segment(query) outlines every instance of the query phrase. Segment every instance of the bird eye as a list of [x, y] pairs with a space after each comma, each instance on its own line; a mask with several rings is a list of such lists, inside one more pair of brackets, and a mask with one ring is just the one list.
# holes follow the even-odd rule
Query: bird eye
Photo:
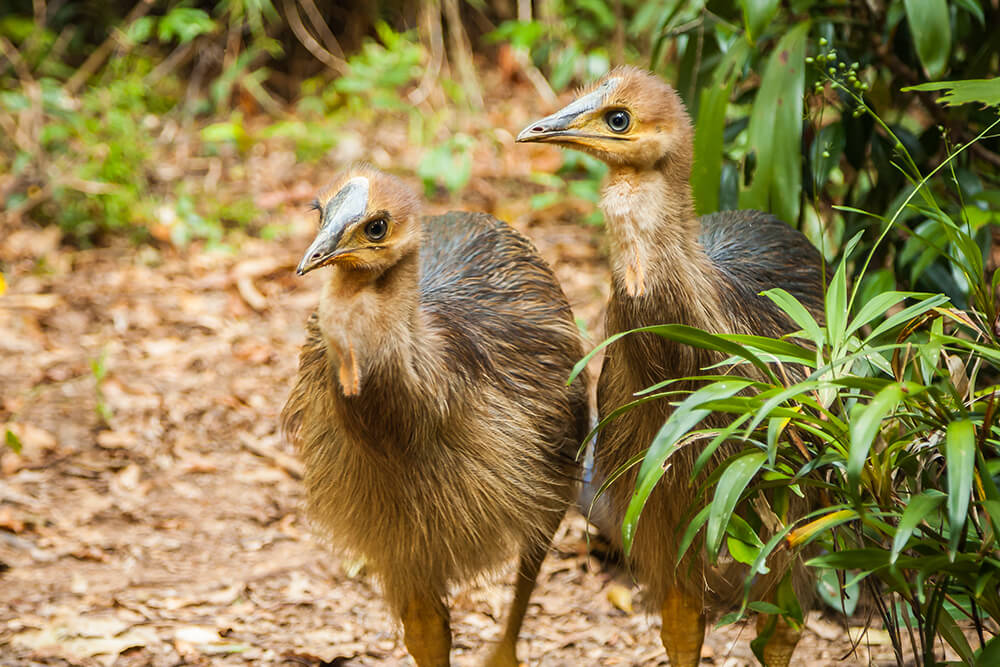
[[627, 111], [618, 109], [620, 110], [609, 111], [605, 116], [605, 121], [610, 129], [615, 132], [621, 133], [626, 131], [629, 128], [631, 119]]
[[364, 233], [369, 240], [377, 242], [385, 238], [388, 228], [388, 222], [382, 218], [376, 218], [376, 219], [369, 221], [364, 228]]

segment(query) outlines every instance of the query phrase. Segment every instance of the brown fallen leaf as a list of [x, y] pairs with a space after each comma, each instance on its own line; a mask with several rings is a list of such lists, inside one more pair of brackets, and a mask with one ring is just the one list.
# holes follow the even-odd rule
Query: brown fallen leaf
[[13, 514], [13, 508], [6, 506], [0, 506], [0, 529], [6, 530], [15, 534], [23, 532], [25, 528], [25, 523]]
[[618, 609], [628, 614], [634, 613], [632, 601], [632, 591], [628, 588], [613, 581], [608, 587], [606, 593], [606, 597], [611, 604]]

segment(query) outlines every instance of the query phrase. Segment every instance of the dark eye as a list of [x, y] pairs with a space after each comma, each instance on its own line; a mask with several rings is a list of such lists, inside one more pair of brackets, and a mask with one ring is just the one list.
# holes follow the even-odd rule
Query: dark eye
[[627, 111], [623, 110], [614, 110], [608, 112], [605, 116], [605, 120], [608, 126], [612, 131], [620, 133], [625, 131], [629, 128], [631, 119]]
[[364, 232], [367, 238], [372, 241], [381, 241], [385, 236], [388, 229], [388, 224], [386, 220], [382, 218], [378, 218], [368, 222], [364, 228]]

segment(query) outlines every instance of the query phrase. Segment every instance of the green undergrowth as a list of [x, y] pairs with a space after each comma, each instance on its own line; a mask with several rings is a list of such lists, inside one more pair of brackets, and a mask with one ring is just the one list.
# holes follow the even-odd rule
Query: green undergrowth
[[[81, 86], [73, 82], [80, 68], [54, 29], [40, 28], [26, 15], [0, 19], [0, 34], [16, 51], [18, 66], [0, 70], [1, 153], [11, 158], [0, 162], [0, 174], [12, 180], [2, 206], [16, 218], [60, 227], [68, 240], [84, 246], [118, 235], [140, 242], [159, 240], [182, 246], [199, 239], [211, 247], [225, 248], [232, 232], [271, 235], [279, 232], [256, 203], [246, 170], [259, 149], [293, 152], [297, 164], [325, 164], [345, 137], [357, 142], [359, 129], [390, 117], [407, 125], [410, 142], [422, 155], [417, 172], [428, 192], [457, 193], [471, 176], [472, 137], [445, 133], [453, 115], [415, 107], [403, 94], [419, 85], [429, 56], [413, 32], [397, 32], [384, 23], [376, 22], [375, 31], [349, 59], [343, 76], [319, 75], [302, 80], [293, 105], [279, 104], [266, 89], [268, 57], [282, 48], [258, 26], [270, 20], [266, 1], [251, 15], [241, 3], [228, 3], [222, 15], [182, 6], [113, 29], [118, 48]], [[164, 66], [187, 47], [208, 50], [235, 30], [242, 33], [240, 55], [193, 87], [189, 70]], [[443, 76], [428, 82], [454, 104], [463, 93]]]
[[[725, 554], [750, 566], [743, 607], [722, 621], [733, 622], [750, 610], [783, 615], [792, 626], [802, 626], [804, 613], [791, 589], [790, 572], [769, 601], [750, 598], [753, 576], [767, 572], [773, 553], [788, 550], [802, 553], [818, 576], [821, 596], [835, 609], [852, 614], [863, 590], [888, 632], [898, 663], [939, 664], [943, 641], [967, 664], [991, 665], [1000, 660], [1000, 593], [1000, 430], [995, 422], [1000, 403], [1000, 270], [988, 265], [992, 238], [982, 232], [994, 223], [993, 192], [983, 188], [971, 197], [957, 167], [978, 142], [996, 137], [1000, 128], [995, 87], [972, 81], [949, 82], [953, 101], [990, 105], [992, 118], [970, 143], [950, 146], [945, 159], [927, 172], [920, 168], [905, 140], [869, 106], [852, 65], [830, 55], [824, 42], [806, 65], [823, 67], [822, 87], [838, 93], [836, 107], [825, 111], [840, 123], [866, 115], [895, 148], [893, 166], [909, 186], [884, 211], [842, 210], [868, 219], [868, 225], [845, 242], [827, 286], [825, 322], [819, 323], [790, 294], [778, 288], [765, 292], [800, 329], [781, 339], [741, 335], [714, 335], [679, 324], [654, 326], [641, 330], [721, 353], [729, 359], [706, 373], [696, 391], [678, 392], [669, 377], [644, 391], [636, 400], [669, 400], [675, 407], [638, 465], [638, 481], [621, 533], [628, 549], [646, 499], [679, 449], [696, 445], [701, 451], [691, 483], [700, 485], [680, 542], [686, 550], [702, 550], [713, 563]], [[914, 230], [898, 251], [896, 268], [916, 281], [933, 267], [948, 273], [949, 293], [896, 288], [893, 274], [877, 264], [887, 240], [903, 228]], [[715, 469], [706, 467], [722, 442], [737, 443], [739, 449]], [[731, 425], [718, 431], [698, 427], [713, 412], [728, 415]], [[732, 373], [734, 365], [754, 364], [766, 380], [756, 382]], [[791, 498], [806, 497], [811, 511], [803, 517], [789, 514]], [[803, 381], [791, 381], [791, 368], [800, 368]]]

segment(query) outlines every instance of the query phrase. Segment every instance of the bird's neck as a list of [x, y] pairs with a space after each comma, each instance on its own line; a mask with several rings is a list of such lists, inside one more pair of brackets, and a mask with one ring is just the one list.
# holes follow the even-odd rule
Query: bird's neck
[[380, 274], [344, 267], [335, 266], [322, 290], [318, 312], [320, 329], [323, 335], [344, 396], [357, 396], [363, 387], [378, 379], [372, 371], [378, 369], [392, 375], [395, 381], [400, 377], [394, 370], [413, 368], [411, 356], [417, 352], [422, 332], [419, 303], [419, 253], [414, 251]]
[[718, 300], [714, 268], [699, 241], [700, 224], [695, 212], [687, 171], [667, 162], [658, 169], [638, 171], [621, 167], [612, 171], [604, 190], [601, 204], [610, 233], [613, 299], [630, 303], [625, 311], [631, 314], [619, 326], [630, 327], [677, 322], [703, 327], [711, 326], [718, 313]]

